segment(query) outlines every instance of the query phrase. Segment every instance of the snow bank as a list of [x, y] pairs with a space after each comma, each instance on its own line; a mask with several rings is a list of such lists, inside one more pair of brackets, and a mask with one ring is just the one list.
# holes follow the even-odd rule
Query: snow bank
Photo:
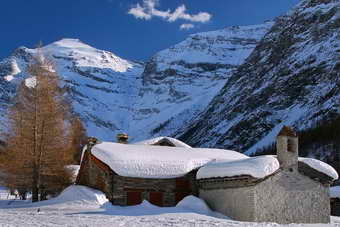
[[325, 174], [330, 177], [334, 179], [332, 180], [337, 180], [339, 176], [338, 175], [337, 171], [331, 166], [326, 163], [323, 162], [319, 160], [311, 158], [305, 158], [299, 157], [299, 161], [300, 161], [306, 164], [312, 168], [320, 172]]
[[72, 186], [67, 187], [60, 195], [53, 199], [45, 202], [53, 203], [52, 204], [56, 202], [58, 203], [69, 202], [73, 202], [75, 201], [84, 203], [102, 205], [108, 201], [104, 193], [100, 191], [92, 189], [88, 187], [76, 185], [72, 185]]
[[119, 175], [127, 177], [154, 178], [174, 178], [184, 176], [189, 172], [202, 166], [210, 162], [217, 161], [238, 160], [248, 158], [248, 156], [234, 151], [217, 149], [193, 148], [172, 147], [140, 145], [129, 145], [116, 143], [104, 142], [94, 146], [92, 149], [92, 154], [105, 163], [115, 172]]
[[172, 214], [170, 213], [181, 215], [185, 214], [198, 215], [202, 215], [220, 218], [225, 219], [231, 219], [219, 213], [213, 211], [208, 207], [204, 201], [194, 196], [188, 196], [178, 203], [176, 207], [159, 207], [150, 203], [145, 199], [141, 204], [133, 206], [124, 206], [126, 207], [119, 206], [115, 206], [108, 202], [101, 206], [102, 209], [105, 209], [105, 214], [113, 216], [135, 216], [133, 217], [140, 216], [154, 216], [168, 214]]
[[204, 201], [196, 197], [191, 195], [186, 197], [182, 200], [176, 205], [177, 208], [181, 208], [195, 211], [200, 213], [204, 213], [208, 214], [212, 211], [210, 209]]
[[141, 141], [134, 144], [141, 145], [151, 145], [157, 143], [162, 140], [165, 139], [169, 140], [172, 143], [177, 147], [181, 147], [190, 148], [192, 147], [188, 145], [181, 141], [174, 138], [168, 137], [156, 137], [158, 138], [154, 138], [147, 140]]
[[333, 198], [340, 198], [340, 186], [333, 186], [335, 187], [330, 187], [330, 197]]
[[197, 174], [197, 179], [201, 179], [219, 177], [231, 177], [244, 175], [248, 175], [257, 178], [263, 178], [273, 173], [278, 170], [280, 166], [278, 161], [275, 157], [269, 156], [260, 156], [258, 157], [254, 157], [240, 160], [232, 161], [226, 161], [210, 163], [204, 167], [200, 168]]

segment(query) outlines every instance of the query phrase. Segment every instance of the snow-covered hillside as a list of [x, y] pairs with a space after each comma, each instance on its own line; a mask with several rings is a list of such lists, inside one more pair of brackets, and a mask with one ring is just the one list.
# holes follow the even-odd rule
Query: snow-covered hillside
[[[81, 117], [86, 125], [89, 135], [98, 137], [103, 140], [115, 140], [115, 135], [119, 132], [127, 132], [133, 141], [149, 138], [155, 135], [170, 135], [184, 124], [190, 124], [189, 120], [202, 111], [219, 91], [235, 69], [240, 65], [251, 52], [273, 23], [261, 25], [226, 28], [222, 30], [193, 35], [181, 43], [158, 53], [146, 64], [125, 60], [109, 52], [96, 49], [76, 39], [63, 39], [41, 48], [41, 52], [53, 59], [56, 65], [56, 70], [62, 77], [67, 87], [75, 110]], [[25, 73], [25, 69], [28, 63], [37, 50], [20, 47], [10, 57], [0, 62], [0, 114], [4, 117], [6, 108], [15, 94], [16, 85], [24, 78], [29, 77]]]
[[195, 118], [209, 103], [228, 80], [235, 69], [248, 57], [260, 40], [273, 24], [269, 22], [265, 24], [259, 25], [226, 28], [221, 30], [191, 35], [184, 41], [168, 49], [162, 51], [153, 56], [146, 66], [142, 76], [143, 84], [140, 94], [142, 98], [139, 104], [139, 112], [135, 115], [136, 125], [140, 135], [147, 133], [151, 136], [164, 135], [171, 135], [180, 127], [191, 124], [190, 120]]
[[[80, 114], [85, 123], [90, 134], [108, 139], [113, 139], [116, 130], [123, 129], [128, 129], [132, 111], [138, 92], [138, 79], [143, 70], [143, 65], [139, 63], [124, 60], [109, 52], [96, 49], [87, 45], [76, 39], [64, 39], [41, 48], [41, 52], [55, 61], [56, 69], [63, 79], [71, 97], [75, 111]], [[24, 72], [28, 62], [38, 50], [21, 47], [15, 51], [11, 57], [0, 63], [1, 86], [5, 91], [1, 93], [2, 100], [6, 100], [9, 104], [9, 97], [13, 96], [15, 90], [15, 86], [23, 77], [27, 77]], [[10, 68], [18, 68], [21, 70], [14, 70]]]
[[231, 77], [220, 92], [192, 126], [183, 128], [176, 133], [181, 135], [180, 139], [194, 146], [213, 147], [221, 147], [251, 153], [264, 146], [274, 142], [275, 137], [283, 125], [292, 125], [299, 129], [303, 129], [321, 120], [330, 119], [340, 115], [340, 0], [304, 0], [294, 9], [284, 16], [277, 18], [275, 23], [247, 60], [238, 69]]

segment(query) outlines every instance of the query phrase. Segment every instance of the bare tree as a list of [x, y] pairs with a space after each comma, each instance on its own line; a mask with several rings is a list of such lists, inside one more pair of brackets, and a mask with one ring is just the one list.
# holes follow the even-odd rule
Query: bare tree
[[8, 185], [13, 188], [29, 190], [32, 191], [32, 201], [35, 202], [46, 198], [46, 194], [60, 190], [70, 182], [70, 175], [64, 167], [72, 162], [72, 154], [68, 152], [69, 133], [66, 132], [67, 128], [68, 105], [65, 101], [65, 95], [59, 87], [60, 83], [58, 74], [54, 70], [54, 66], [52, 61], [48, 60], [40, 53], [29, 66], [26, 72], [31, 76], [20, 84], [14, 105], [9, 109], [9, 133], [7, 141], [6, 156], [6, 171], [8, 176], [6, 180]]

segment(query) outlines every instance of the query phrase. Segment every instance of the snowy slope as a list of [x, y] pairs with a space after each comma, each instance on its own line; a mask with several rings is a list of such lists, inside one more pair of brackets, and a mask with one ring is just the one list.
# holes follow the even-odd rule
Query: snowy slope
[[283, 17], [277, 18], [275, 24], [248, 58], [231, 77], [221, 91], [214, 99], [197, 121], [189, 127], [185, 127], [178, 131], [180, 139], [194, 146], [219, 147], [246, 152], [250, 154], [260, 148], [273, 142], [277, 134], [283, 125], [291, 125], [298, 129], [306, 128], [316, 122], [333, 118], [340, 115], [340, 0], [304, 0], [293, 10]]
[[[169, 49], [159, 52], [146, 64], [125, 60], [109, 52], [96, 49], [76, 39], [63, 39], [41, 48], [41, 52], [53, 59], [56, 65], [56, 70], [62, 77], [68, 89], [68, 93], [72, 100], [75, 111], [80, 114], [88, 130], [89, 135], [95, 136], [103, 140], [115, 140], [115, 135], [119, 132], [126, 132], [135, 141], [149, 138], [155, 135], [169, 135], [184, 124], [191, 124], [187, 121], [203, 110], [224, 84], [238, 65], [242, 63], [255, 47], [258, 42], [272, 24], [268, 23], [264, 25], [226, 28], [222, 30], [193, 35], [181, 43]], [[24, 78], [30, 77], [25, 74], [25, 69], [29, 61], [38, 50], [21, 47], [14, 52], [10, 57], [0, 62], [0, 115], [2, 119], [8, 105], [15, 94], [16, 85]]]
[[[64, 39], [41, 48], [41, 52], [50, 58], [55, 61], [56, 68], [57, 72], [61, 75], [65, 85], [68, 87], [68, 93], [72, 100], [75, 111], [80, 114], [85, 123], [90, 134], [95, 135], [101, 138], [111, 139], [115, 138], [115, 131], [121, 129], [129, 130], [129, 124], [132, 112], [131, 110], [136, 102], [139, 84], [139, 78], [143, 70], [143, 65], [139, 63], [124, 60], [109, 52], [96, 49], [76, 39]], [[38, 50], [21, 47], [15, 51], [11, 57], [0, 63], [0, 75], [3, 79], [0, 78], [1, 88], [4, 89], [1, 95], [2, 99], [9, 103], [9, 98], [14, 95], [15, 85], [19, 83], [21, 79], [29, 76], [24, 73], [25, 69], [32, 56], [36, 54]], [[14, 63], [23, 73], [18, 73], [10, 67]]]
[[[260, 40], [273, 24], [269, 22], [265, 24], [258, 25], [235, 27], [231, 27], [216, 31], [195, 34], [190, 36], [182, 42], [168, 49], [158, 52], [146, 65], [142, 76], [143, 86], [139, 93], [143, 97], [139, 105], [139, 112], [135, 115], [137, 134], [145, 136], [145, 133], [149, 133], [149, 137], [168, 135], [173, 134], [176, 130], [184, 125], [191, 125], [191, 119], [196, 117], [208, 104], [228, 80], [235, 69], [248, 57]], [[143, 139], [141, 136], [136, 139]]]

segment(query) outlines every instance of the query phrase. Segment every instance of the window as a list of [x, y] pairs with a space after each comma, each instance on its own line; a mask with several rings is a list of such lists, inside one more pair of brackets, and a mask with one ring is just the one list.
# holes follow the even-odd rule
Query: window
[[292, 139], [288, 139], [287, 142], [287, 151], [290, 152], [294, 152], [294, 146], [293, 142], [294, 142]]

